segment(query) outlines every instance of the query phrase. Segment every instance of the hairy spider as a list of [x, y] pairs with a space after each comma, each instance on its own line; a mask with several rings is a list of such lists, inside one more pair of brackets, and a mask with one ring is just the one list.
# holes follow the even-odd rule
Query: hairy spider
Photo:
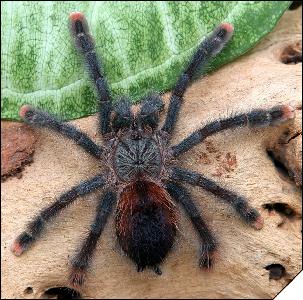
[[70, 28], [78, 50], [83, 56], [91, 78], [98, 94], [99, 122], [99, 129], [104, 139], [105, 145], [101, 146], [93, 142], [88, 136], [71, 125], [60, 121], [47, 113], [27, 105], [21, 107], [20, 115], [26, 123], [35, 126], [48, 128], [72, 140], [90, 154], [102, 162], [106, 168], [105, 172], [83, 182], [64, 193], [54, 202], [43, 210], [27, 225], [27, 229], [19, 235], [12, 245], [12, 250], [15, 255], [19, 256], [33, 244], [42, 233], [47, 223], [77, 198], [98, 189], [103, 189], [104, 193], [97, 205], [95, 220], [89, 232], [71, 263], [70, 283], [78, 287], [82, 285], [98, 240], [110, 214], [116, 204], [115, 227], [118, 241], [122, 249], [137, 264], [137, 270], [141, 271], [147, 267], [152, 268], [157, 274], [161, 274], [159, 266], [173, 245], [177, 229], [178, 216], [173, 201], [180, 203], [191, 220], [201, 240], [199, 264], [204, 269], [211, 268], [217, 247], [216, 239], [206, 225], [188, 191], [180, 184], [183, 182], [200, 187], [229, 203], [245, 222], [257, 229], [262, 229], [263, 220], [257, 210], [251, 207], [243, 196], [221, 187], [216, 183], [200, 174], [175, 165], [177, 156], [189, 150], [209, 136], [222, 131], [242, 126], [262, 127], [275, 125], [294, 117], [294, 109], [288, 105], [275, 106], [269, 109], [258, 109], [211, 122], [191, 134], [175, 146], [170, 146], [169, 139], [178, 116], [184, 93], [197, 70], [205, 66], [210, 59], [219, 53], [232, 36], [233, 26], [227, 23], [221, 24], [207, 37], [202, 41], [185, 70], [180, 76], [172, 92], [165, 122], [161, 129], [158, 128], [159, 114], [163, 107], [162, 98], [156, 93], [144, 98], [139, 109], [132, 111], [130, 101], [124, 97], [113, 106], [108, 86], [100, 67], [96, 54], [93, 40], [89, 33], [87, 21], [82, 13], [75, 12], [70, 15]]

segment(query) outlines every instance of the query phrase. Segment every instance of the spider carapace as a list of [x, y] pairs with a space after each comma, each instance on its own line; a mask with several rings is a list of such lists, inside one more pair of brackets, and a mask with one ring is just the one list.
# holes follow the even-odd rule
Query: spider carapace
[[189, 193], [181, 183], [186, 183], [200, 187], [232, 206], [237, 214], [248, 224], [259, 230], [263, 225], [263, 220], [258, 211], [249, 205], [245, 197], [223, 187], [200, 174], [177, 166], [179, 156], [205, 140], [207, 137], [222, 131], [239, 127], [263, 127], [277, 125], [294, 117], [294, 109], [289, 105], [280, 105], [265, 109], [257, 109], [219, 119], [206, 123], [176, 145], [170, 145], [170, 137], [178, 117], [184, 93], [197, 71], [203, 69], [212, 57], [219, 53], [232, 36], [233, 26], [227, 23], [222, 23], [200, 43], [188, 64], [179, 77], [172, 91], [166, 117], [161, 128], [159, 128], [159, 114], [164, 106], [161, 96], [155, 92], [142, 99], [140, 107], [132, 107], [129, 100], [123, 97], [113, 104], [108, 85], [100, 66], [95, 50], [93, 39], [89, 33], [87, 21], [82, 13], [76, 11], [70, 15], [70, 27], [76, 46], [83, 58], [97, 93], [99, 114], [99, 131], [104, 139], [104, 145], [98, 145], [79, 129], [39, 109], [27, 105], [21, 106], [20, 115], [24, 121], [32, 126], [47, 128], [73, 141], [92, 156], [103, 162], [104, 170], [90, 179], [84, 181], [60, 195], [57, 200], [42, 210], [29, 222], [25, 231], [20, 234], [12, 244], [13, 254], [20, 255], [42, 235], [46, 225], [64, 209], [78, 198], [98, 189], [103, 191], [96, 208], [96, 215], [90, 230], [71, 262], [70, 281], [72, 285], [78, 287], [82, 285], [99, 238], [111, 212], [116, 206], [115, 225], [118, 242], [127, 255], [134, 261], [139, 272], [148, 266], [158, 274], [162, 274], [159, 267], [172, 247], [176, 236], [178, 215], [175, 203], [180, 204], [192, 222], [199, 236], [201, 243], [199, 264], [203, 269], [212, 267], [218, 245], [214, 236], [205, 222]]

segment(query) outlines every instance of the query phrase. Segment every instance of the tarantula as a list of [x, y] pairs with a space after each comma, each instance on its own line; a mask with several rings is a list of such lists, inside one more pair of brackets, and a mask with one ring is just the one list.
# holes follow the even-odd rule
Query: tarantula
[[48, 222], [77, 198], [98, 189], [103, 189], [104, 193], [97, 206], [95, 219], [89, 232], [71, 263], [70, 282], [73, 286], [81, 286], [83, 282], [98, 240], [112, 210], [116, 205], [115, 224], [117, 239], [122, 249], [136, 263], [138, 272], [151, 267], [158, 275], [162, 274], [159, 266], [173, 246], [176, 234], [178, 218], [173, 200], [181, 205], [192, 222], [201, 240], [199, 266], [206, 269], [212, 267], [217, 247], [216, 239], [206, 225], [188, 191], [180, 184], [183, 182], [200, 187], [229, 203], [245, 222], [257, 229], [262, 229], [263, 220], [258, 211], [250, 206], [244, 197], [222, 187], [198, 173], [176, 166], [176, 158], [215, 133], [242, 126], [263, 127], [278, 124], [294, 117], [294, 109], [288, 105], [276, 106], [266, 110], [258, 109], [210, 122], [194, 132], [176, 145], [171, 146], [169, 140], [178, 116], [184, 93], [194, 75], [209, 62], [212, 57], [219, 53], [232, 36], [233, 26], [227, 23], [223, 23], [201, 42], [186, 68], [179, 78], [172, 92], [166, 118], [161, 129], [158, 128], [159, 114], [164, 105], [159, 94], [151, 94], [143, 99], [139, 108], [133, 110], [129, 101], [124, 97], [113, 106], [107, 82], [102, 72], [96, 55], [94, 43], [88, 29], [87, 21], [82, 13], [76, 12], [70, 14], [70, 27], [77, 49], [83, 56], [98, 95], [99, 123], [99, 130], [104, 139], [105, 145], [97, 145], [85, 133], [47, 113], [27, 105], [21, 106], [20, 115], [25, 122], [33, 126], [48, 128], [72, 140], [95, 158], [102, 161], [106, 171], [88, 180], [82, 182], [61, 195], [56, 201], [44, 209], [27, 225], [27, 229], [19, 235], [12, 245], [12, 250], [15, 255], [19, 256], [33, 244], [42, 233]]

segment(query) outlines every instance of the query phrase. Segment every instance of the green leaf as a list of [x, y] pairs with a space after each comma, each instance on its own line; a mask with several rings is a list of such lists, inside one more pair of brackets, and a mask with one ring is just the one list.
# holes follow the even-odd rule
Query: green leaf
[[68, 27], [68, 15], [74, 11], [82, 11], [87, 17], [91, 32], [95, 39], [98, 54], [102, 59], [103, 69], [107, 76], [114, 99], [123, 94], [129, 95], [136, 102], [149, 91], [166, 91], [171, 89], [182, 69], [201, 40], [221, 22], [229, 22], [234, 25], [235, 33], [232, 40], [224, 50], [210, 65], [207, 71], [214, 69], [234, 59], [252, 47], [265, 35], [271, 31], [291, 1], [206, 1], [200, 2], [188, 1], [142, 1], [138, 2], [110, 1], [78, 1], [44, 1], [2, 1], [1, 6], [1, 117], [5, 119], [19, 119], [18, 112], [22, 104], [30, 104], [60, 115], [66, 120], [85, 116], [96, 112], [96, 107], [94, 90], [79, 56], [73, 46]]

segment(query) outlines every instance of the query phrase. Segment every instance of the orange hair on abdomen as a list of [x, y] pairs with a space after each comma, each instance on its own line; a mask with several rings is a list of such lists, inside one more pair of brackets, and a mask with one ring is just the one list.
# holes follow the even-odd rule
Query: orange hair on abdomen
[[163, 261], [174, 242], [177, 226], [177, 214], [174, 205], [165, 189], [153, 182], [147, 181], [137, 181], [129, 185], [122, 191], [117, 205], [116, 222], [116, 231], [119, 242], [122, 248], [128, 255], [132, 259], [137, 263], [138, 269], [142, 269], [148, 266], [155, 266]]

